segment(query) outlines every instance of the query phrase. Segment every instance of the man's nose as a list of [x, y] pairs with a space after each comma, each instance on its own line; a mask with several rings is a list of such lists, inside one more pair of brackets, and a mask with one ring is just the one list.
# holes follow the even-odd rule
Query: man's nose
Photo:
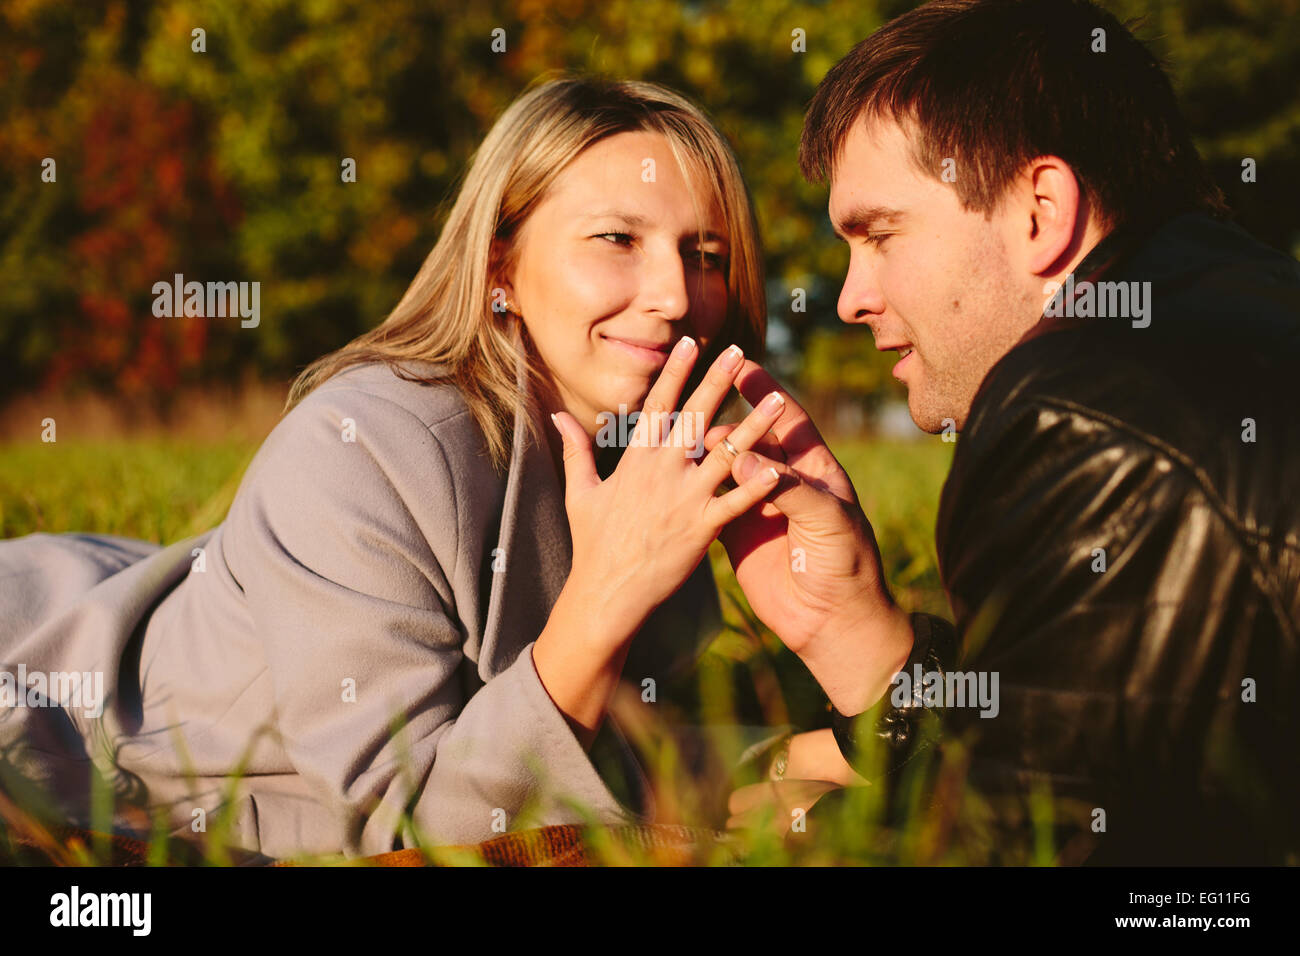
[[855, 251], [851, 256], [849, 266], [837, 305], [837, 313], [843, 322], [853, 324], [865, 324], [875, 315], [882, 313], [885, 306], [875, 271], [868, 262], [865, 254]]

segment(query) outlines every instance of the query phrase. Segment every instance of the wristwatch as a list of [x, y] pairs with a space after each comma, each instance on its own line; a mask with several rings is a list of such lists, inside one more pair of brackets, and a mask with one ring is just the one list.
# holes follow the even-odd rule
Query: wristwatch
[[892, 701], [893, 686], [880, 703], [862, 714], [845, 716], [832, 706], [832, 728], [836, 742], [845, 760], [857, 773], [869, 779], [880, 771], [876, 740], [884, 741], [888, 759], [887, 774], [894, 773], [925, 749], [937, 736], [938, 715], [923, 703], [923, 682], [914, 680], [915, 666], [919, 664], [923, 674], [937, 672], [941, 678], [955, 660], [957, 644], [955, 627], [941, 618], [915, 611], [910, 617], [914, 638], [913, 649], [902, 669], [912, 686], [910, 698], [897, 704]]
[[778, 743], [773, 752], [772, 758], [768, 765], [767, 779], [773, 781], [782, 781], [788, 767], [789, 753], [793, 736], [792, 732], [786, 734]]

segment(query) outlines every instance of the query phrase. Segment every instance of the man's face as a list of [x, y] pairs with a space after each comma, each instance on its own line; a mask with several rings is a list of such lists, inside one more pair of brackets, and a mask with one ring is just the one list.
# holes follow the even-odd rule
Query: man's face
[[910, 415], [919, 428], [936, 434], [949, 425], [959, 430], [964, 427], [973, 397], [987, 372], [1041, 316], [1043, 296], [1033, 294], [1042, 281], [1016, 270], [1006, 250], [1015, 240], [1013, 215], [996, 210], [991, 219], [962, 207], [952, 182], [941, 181], [942, 169], [929, 176], [914, 166], [905, 129], [893, 121], [859, 121], [852, 127], [831, 180], [829, 211], [834, 230], [850, 245], [850, 264], [837, 307], [843, 322], [868, 324], [880, 349], [912, 350], [895, 366], [893, 374], [907, 386]]

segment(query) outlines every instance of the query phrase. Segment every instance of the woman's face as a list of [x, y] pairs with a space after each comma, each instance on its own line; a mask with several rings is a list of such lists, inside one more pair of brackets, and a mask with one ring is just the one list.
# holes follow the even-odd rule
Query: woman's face
[[601, 424], [600, 413], [639, 409], [677, 340], [689, 334], [704, 352], [722, 329], [727, 309], [728, 237], [722, 211], [698, 184], [695, 196], [705, 221], [699, 223], [690, 187], [678, 167], [666, 139], [658, 133], [626, 132], [610, 136], [585, 150], [562, 171], [517, 236], [517, 258], [506, 290], [512, 310], [520, 314], [566, 410], [595, 435]]

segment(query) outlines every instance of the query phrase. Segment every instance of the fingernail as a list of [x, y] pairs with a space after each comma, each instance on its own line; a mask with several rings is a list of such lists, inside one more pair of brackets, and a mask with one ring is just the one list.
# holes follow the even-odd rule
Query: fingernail
[[563, 438], [563, 430], [560, 425], [557, 417], [556, 413], [551, 413], [550, 416], [554, 426]]
[[677, 356], [682, 357], [687, 357], [695, 346], [694, 340], [688, 336], [683, 336], [676, 345], [674, 350]]
[[785, 404], [783, 396], [778, 392], [774, 391], [766, 396], [762, 401], [760, 405], [760, 410], [765, 413], [769, 414], [773, 414], [781, 410]]
[[721, 365], [724, 370], [731, 371], [739, 367], [743, 359], [743, 351], [733, 343], [723, 355], [721, 359]]
[[747, 480], [754, 475], [759, 466], [757, 457], [751, 454], [746, 454], [738, 461], [738, 470], [742, 481]]

